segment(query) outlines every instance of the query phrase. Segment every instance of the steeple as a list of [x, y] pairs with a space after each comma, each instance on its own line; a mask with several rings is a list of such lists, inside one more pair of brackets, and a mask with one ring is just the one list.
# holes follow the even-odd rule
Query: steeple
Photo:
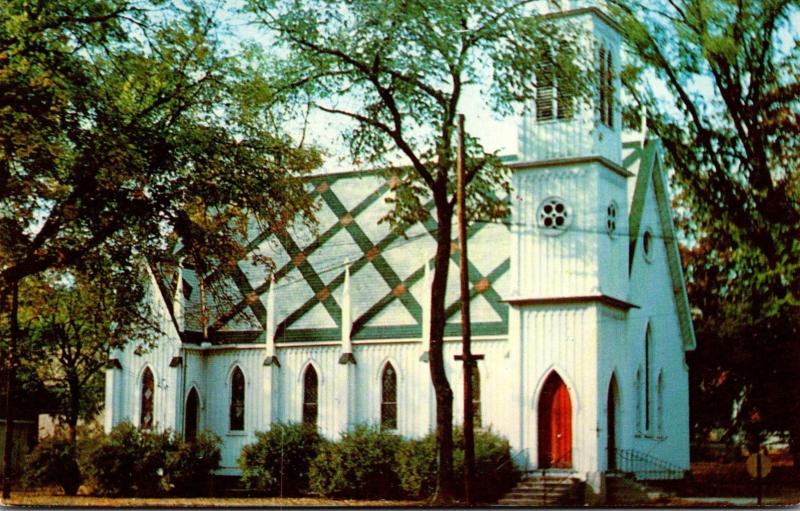
[[[616, 164], [621, 162], [619, 90], [619, 59], [621, 36], [618, 25], [609, 17], [603, 5], [596, 2], [574, 1], [569, 3], [570, 10], [547, 10], [544, 16], [578, 27], [583, 36], [576, 41], [578, 65], [583, 69], [583, 79], [592, 81], [594, 90], [589, 98], [582, 99], [575, 96], [569, 83], [558, 83], [553, 67], [543, 61], [538, 76], [533, 77], [538, 87], [536, 100], [530, 105], [520, 122], [518, 132], [519, 151], [522, 161], [537, 161], [594, 156], [602, 157]], [[550, 50], [558, 53], [558, 47]]]

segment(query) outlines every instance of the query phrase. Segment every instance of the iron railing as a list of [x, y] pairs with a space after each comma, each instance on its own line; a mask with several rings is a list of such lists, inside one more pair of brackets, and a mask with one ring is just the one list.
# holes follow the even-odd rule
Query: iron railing
[[685, 470], [673, 464], [646, 453], [630, 449], [618, 449], [613, 449], [613, 454], [615, 462], [615, 467], [614, 471], [631, 474], [638, 480], [653, 480], [680, 479], [685, 476]]

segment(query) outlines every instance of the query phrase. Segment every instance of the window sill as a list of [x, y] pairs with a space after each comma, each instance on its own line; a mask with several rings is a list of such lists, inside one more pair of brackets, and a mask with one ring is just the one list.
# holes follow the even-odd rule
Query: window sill
[[247, 436], [247, 432], [244, 430], [231, 430], [233, 431], [228, 431], [225, 436], [234, 437], [243, 436]]

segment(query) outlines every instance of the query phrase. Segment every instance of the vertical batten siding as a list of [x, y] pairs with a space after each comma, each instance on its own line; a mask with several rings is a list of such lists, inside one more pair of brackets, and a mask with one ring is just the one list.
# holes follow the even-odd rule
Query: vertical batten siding
[[524, 443], [532, 447], [529, 452], [529, 462], [534, 467], [538, 462], [538, 426], [537, 407], [543, 383], [552, 370], [557, 371], [568, 387], [572, 405], [573, 467], [580, 472], [597, 471], [596, 435], [586, 433], [595, 431], [596, 417], [596, 354], [597, 350], [595, 321], [596, 313], [595, 306], [577, 306], [549, 307], [521, 310], [522, 320], [526, 326], [524, 330], [524, 361], [523, 388], [527, 396], [523, 411]]
[[[598, 173], [604, 171], [596, 164], [591, 166], [578, 165], [517, 171], [515, 175], [515, 191], [520, 202], [521, 218], [518, 228], [519, 246], [518, 260], [512, 262], [512, 266], [519, 265], [519, 295], [529, 297], [573, 296], [597, 293], [599, 289], [597, 207], [597, 190]], [[555, 235], [546, 234], [538, 226], [538, 208], [548, 197], [560, 197], [570, 210], [570, 225], [566, 231]]]
[[[243, 446], [255, 440], [255, 431], [267, 429], [261, 426], [258, 419], [262, 416], [264, 404], [262, 387], [264, 350], [260, 347], [249, 347], [244, 349], [233, 347], [227, 349], [216, 349], [205, 354], [208, 362], [205, 378], [207, 382], [206, 391], [205, 427], [221, 437], [223, 442], [221, 466], [224, 474], [228, 470], [238, 470], [237, 460]], [[245, 379], [245, 415], [243, 431], [231, 431], [229, 421], [231, 397], [231, 377], [233, 369], [238, 365], [242, 371]]]

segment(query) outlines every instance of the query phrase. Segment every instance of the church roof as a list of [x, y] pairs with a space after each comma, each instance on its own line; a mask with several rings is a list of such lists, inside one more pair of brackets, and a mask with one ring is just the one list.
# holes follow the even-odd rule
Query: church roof
[[[389, 171], [367, 171], [316, 176], [308, 180], [308, 189], [319, 204], [317, 229], [296, 225], [288, 230], [281, 226], [252, 226], [248, 243], [250, 253], [269, 258], [274, 262], [276, 343], [337, 342], [341, 340], [343, 287], [347, 265], [351, 273], [352, 340], [418, 339], [422, 336], [423, 308], [428, 298], [424, 288], [425, 262], [432, 264], [437, 224], [433, 214], [426, 222], [407, 226], [403, 236], [395, 233], [381, 220], [391, 207], [386, 201], [397, 178]], [[510, 246], [510, 231], [508, 223], [477, 222], [469, 230], [469, 269], [472, 327], [474, 336], [505, 336], [508, 331], [508, 304], [501, 300], [510, 290], [510, 251], [497, 248]], [[271, 285], [270, 275], [265, 266], [241, 260], [230, 284], [240, 298], [234, 306], [221, 310], [211, 322], [210, 339], [213, 344], [264, 343], [266, 339], [267, 293]], [[460, 336], [460, 315], [458, 254], [454, 243], [451, 257], [446, 298], [447, 325], [445, 336]], [[650, 158], [654, 144], [648, 144], [644, 152], [627, 146], [624, 167], [638, 176], [635, 180], [650, 179], [656, 158]], [[183, 294], [188, 297], [187, 309], [197, 305], [198, 293], [193, 271], [187, 269], [182, 272]], [[160, 288], [167, 304], [173, 303], [170, 289], [176, 289], [173, 274], [155, 271]], [[196, 315], [187, 314], [183, 341], [199, 342], [201, 337]], [[677, 262], [676, 287], [685, 294], [679, 260], [673, 261], [671, 256], [670, 263]], [[635, 192], [630, 214], [632, 228], [638, 198]], [[647, 171], [639, 168], [642, 161]]]

